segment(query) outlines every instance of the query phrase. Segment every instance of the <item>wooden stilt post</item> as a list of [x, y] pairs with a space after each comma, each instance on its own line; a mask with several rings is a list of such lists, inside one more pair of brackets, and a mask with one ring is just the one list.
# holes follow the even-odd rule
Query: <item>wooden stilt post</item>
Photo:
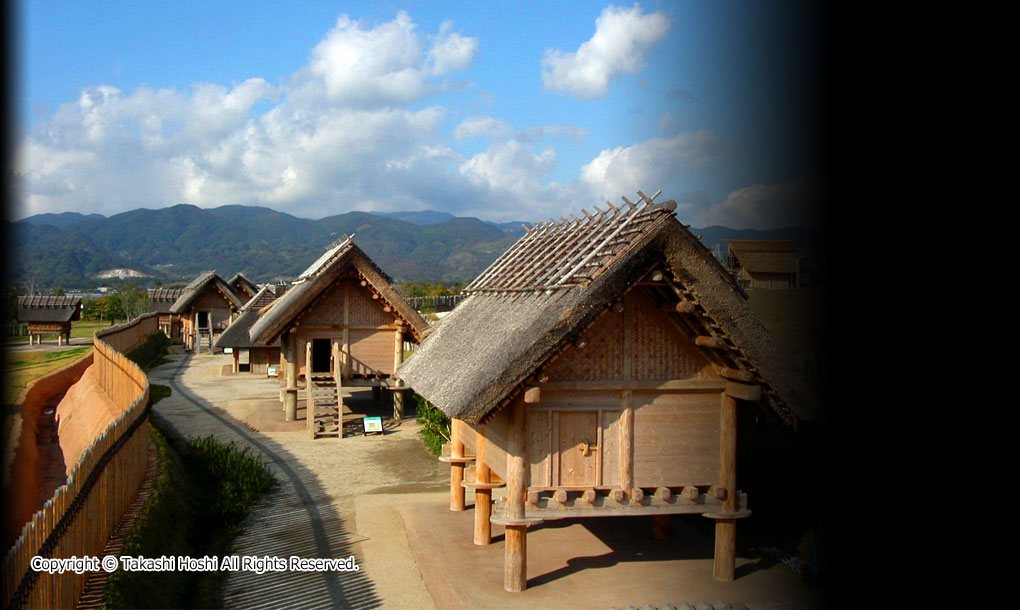
[[[465, 511], [465, 490], [462, 486], [464, 476], [465, 462], [451, 462], [450, 505], [450, 510], [456, 512]], [[464, 445], [462, 441], [461, 428], [464, 424], [459, 420], [454, 417], [451, 421], [451, 457], [456, 458], [460, 458], [464, 457]]]
[[[475, 492], [474, 545], [489, 545], [491, 541], [491, 529], [492, 489], [488, 488], [476, 487]], [[476, 460], [476, 483], [486, 484], [491, 482], [490, 468], [486, 463], [486, 449], [485, 428], [482, 426], [477, 437]]]
[[[284, 402], [285, 421], [293, 421], [296, 419], [297, 403], [297, 375], [296, 338], [293, 334], [289, 332], [285, 334], [284, 343], [284, 350], [286, 361], [285, 373], [286, 379]], [[314, 414], [306, 414], [308, 416]]]
[[[724, 392], [721, 399], [720, 430], [720, 462], [719, 485], [727, 492], [722, 502], [722, 513], [732, 513], [737, 510], [736, 473], [737, 427], [737, 399]], [[713, 575], [714, 579], [726, 582], [734, 581], [735, 563], [736, 519], [717, 519], [716, 524]]]
[[[510, 409], [507, 436], [507, 483], [506, 516], [508, 520], [523, 520], [525, 516], [525, 500], [528, 482], [526, 432], [526, 415], [527, 407], [522, 397], [514, 401]], [[527, 588], [527, 524], [514, 525], [508, 524], [505, 527], [505, 554], [504, 587], [507, 592], [521, 592]]]
[[[394, 389], [392, 392], [393, 398], [393, 418], [398, 425], [404, 417], [404, 389]], [[404, 384], [403, 380], [398, 378], [393, 380], [393, 383], [399, 388], [401, 388]]]
[[235, 374], [239, 372], [239, 363], [240, 357], [239, 359], [240, 352], [239, 348], [234, 347], [232, 351], [233, 353], [233, 365], [232, 369]]

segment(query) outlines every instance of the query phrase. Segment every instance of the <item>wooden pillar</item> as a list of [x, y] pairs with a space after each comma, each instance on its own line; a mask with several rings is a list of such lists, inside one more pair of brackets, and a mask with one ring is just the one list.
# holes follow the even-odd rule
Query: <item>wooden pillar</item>
[[[726, 492], [721, 509], [725, 513], [734, 513], [737, 509], [736, 474], [737, 429], [737, 399], [724, 392], [721, 399], [720, 428], [720, 463], [719, 484]], [[716, 523], [713, 577], [717, 580], [727, 582], [734, 581], [735, 563], [736, 519], [718, 519]]]
[[239, 356], [240, 350], [236, 346], [232, 351], [233, 370], [234, 374], [239, 373]]
[[394, 364], [393, 368], [394, 374], [398, 370], [403, 360], [403, 344], [404, 330], [403, 326], [398, 326], [395, 332], [394, 345]]
[[[491, 541], [491, 526], [492, 490], [488, 488], [475, 488], [474, 545], [489, 545]], [[490, 469], [486, 463], [486, 449], [485, 428], [481, 427], [478, 432], [475, 465], [476, 463], [476, 483], [486, 484], [491, 482], [491, 476]]]
[[[523, 520], [525, 515], [525, 499], [528, 483], [526, 444], [526, 403], [519, 397], [513, 403], [510, 409], [507, 437], [507, 481], [506, 518], [511, 519]], [[527, 525], [509, 525], [505, 526], [505, 550], [504, 589], [509, 592], [521, 592], [527, 588]]]
[[199, 315], [197, 311], [195, 311], [194, 318], [194, 323], [192, 335], [192, 353], [200, 353], [200, 340], [201, 340], [199, 324]]
[[618, 461], [618, 474], [619, 488], [629, 495], [634, 486], [633, 469], [633, 427], [634, 415], [632, 403], [632, 390], [623, 390], [621, 398], [623, 408], [620, 415], [620, 430], [619, 435], [620, 441]]
[[[404, 415], [404, 390], [402, 389], [396, 389], [392, 391], [393, 399], [393, 420], [399, 424], [402, 420]], [[397, 378], [392, 381], [398, 388], [400, 388], [404, 385], [401, 379]]]
[[[460, 512], [465, 510], [465, 490], [462, 486], [464, 476], [465, 462], [451, 462], [450, 503], [450, 511]], [[464, 445], [462, 441], [462, 433], [461, 428], [463, 424], [459, 419], [451, 418], [451, 457], [458, 458], [464, 457]]]
[[286, 381], [284, 401], [285, 421], [293, 421], [296, 419], [297, 403], [297, 369], [296, 338], [291, 332], [285, 333], [284, 344], [284, 348], [286, 356], [286, 364], [285, 371]]

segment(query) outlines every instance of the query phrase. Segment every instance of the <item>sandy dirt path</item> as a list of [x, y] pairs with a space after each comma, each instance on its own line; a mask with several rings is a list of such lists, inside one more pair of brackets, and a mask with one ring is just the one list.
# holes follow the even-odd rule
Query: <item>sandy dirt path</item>
[[[222, 376], [230, 355], [176, 355], [149, 374], [152, 383], [170, 386], [174, 394], [155, 405], [154, 413], [184, 437], [212, 435], [250, 447], [261, 454], [276, 474], [279, 486], [259, 503], [234, 547], [235, 554], [314, 558], [345, 558], [353, 554], [361, 569], [357, 572], [336, 573], [308, 572], [229, 573], [223, 597], [228, 607], [263, 608], [305, 607], [397, 607], [434, 608], [411, 552], [397, 506], [402, 495], [446, 489], [448, 473], [419, 442], [415, 421], [405, 419], [400, 426], [389, 426], [386, 435], [310, 440], [302, 428], [284, 430], [277, 380], [247, 374]], [[370, 495], [381, 496], [364, 515], [356, 511], [357, 499]], [[351, 402], [371, 407], [368, 392], [356, 392]], [[280, 425], [263, 425], [278, 420]]]

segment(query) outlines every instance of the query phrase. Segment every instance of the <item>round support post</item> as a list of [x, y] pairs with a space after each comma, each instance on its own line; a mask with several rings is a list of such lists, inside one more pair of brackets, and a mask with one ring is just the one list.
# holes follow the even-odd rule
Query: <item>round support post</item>
[[[465, 462], [451, 462], [450, 501], [450, 510], [456, 512], [460, 512], [465, 510], [465, 489], [461, 486], [464, 478]], [[462, 441], [462, 436], [461, 427], [463, 423], [454, 417], [451, 421], [451, 457], [460, 458], [464, 457], [464, 445]]]
[[[737, 399], [724, 391], [721, 398], [720, 429], [720, 486], [727, 492], [721, 506], [723, 513], [732, 513], [737, 510], [736, 473], [737, 427]], [[718, 519], [716, 523], [713, 574], [715, 580], [729, 582], [734, 581], [736, 540], [736, 519]]]
[[[285, 379], [286, 383], [285, 388], [284, 401], [285, 421], [292, 421], [296, 420], [297, 404], [297, 366], [296, 351], [295, 347], [296, 339], [291, 333], [286, 334], [284, 350], [286, 360], [285, 373]], [[313, 415], [307, 413], [306, 417]]]
[[[491, 529], [492, 489], [479, 487], [475, 489], [474, 541], [475, 545], [485, 546], [491, 544]], [[486, 463], [486, 448], [487, 442], [482, 428], [477, 440], [476, 459], [476, 482], [486, 484], [491, 482], [490, 468]]]

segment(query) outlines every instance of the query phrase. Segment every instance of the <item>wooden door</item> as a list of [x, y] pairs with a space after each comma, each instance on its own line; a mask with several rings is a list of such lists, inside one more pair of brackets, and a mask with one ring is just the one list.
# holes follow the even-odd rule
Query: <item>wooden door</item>
[[596, 411], [561, 411], [558, 415], [559, 424], [558, 437], [559, 469], [559, 486], [574, 486], [587, 487], [596, 485], [598, 446], [598, 419]]

